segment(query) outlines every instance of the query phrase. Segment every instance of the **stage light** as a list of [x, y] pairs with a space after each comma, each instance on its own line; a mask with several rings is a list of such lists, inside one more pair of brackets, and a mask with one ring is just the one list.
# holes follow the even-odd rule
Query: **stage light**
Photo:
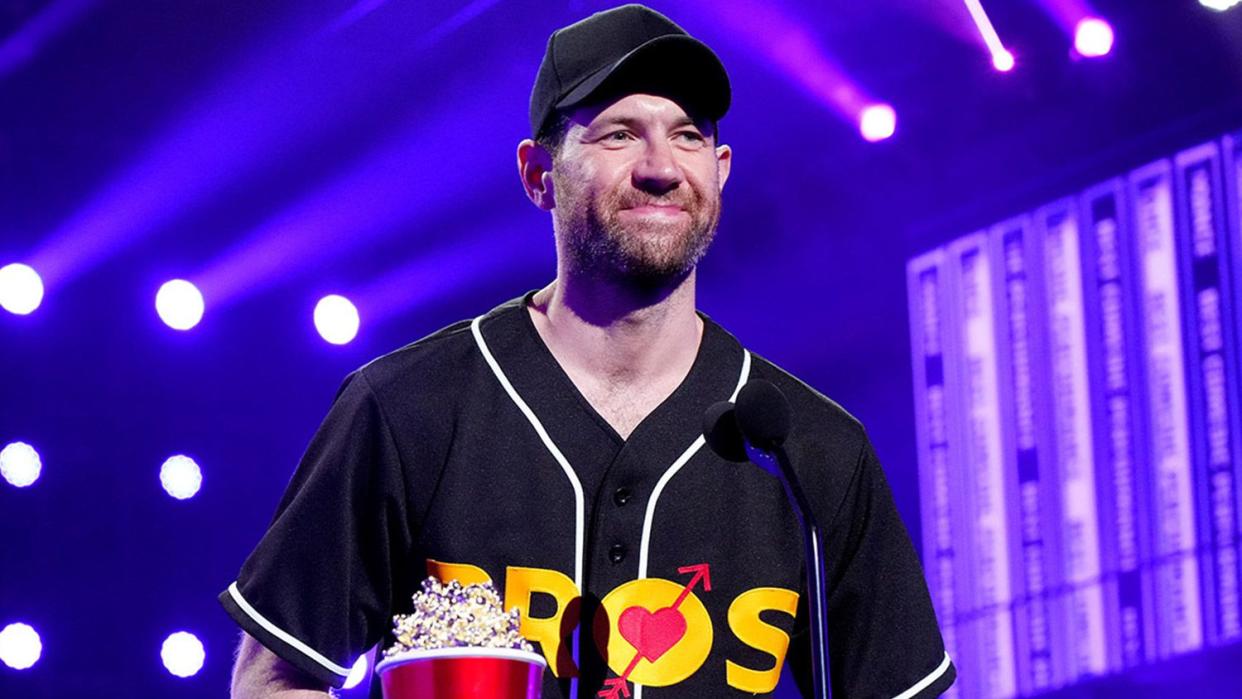
[[205, 653], [204, 646], [196, 636], [188, 632], [180, 631], [168, 636], [162, 644], [160, 654], [164, 667], [174, 676], [185, 678], [192, 677], [200, 671], [205, 661]]
[[202, 477], [200, 466], [191, 458], [183, 455], [176, 455], [166, 460], [162, 465], [160, 471], [160, 482], [166, 492], [171, 496], [180, 500], [188, 499], [197, 494], [201, 487]]
[[879, 95], [872, 94], [863, 81], [846, 69], [831, 49], [831, 41], [818, 30], [815, 22], [793, 3], [764, 0], [731, 0], [725, 3], [714, 0], [687, 0], [687, 11], [710, 15], [719, 29], [734, 44], [768, 66], [807, 96], [831, 112], [845, 124], [856, 127], [863, 108], [882, 99]]
[[196, 326], [202, 318], [204, 311], [204, 299], [198, 288], [188, 281], [178, 279], [167, 282], [160, 287], [156, 297], [156, 308], [160, 317], [169, 327], [179, 330], [187, 330]]
[[360, 324], [360, 317], [354, 304], [344, 297], [337, 295], [327, 295], [317, 303], [313, 313], [314, 323], [320, 335], [330, 343], [340, 345], [346, 344], [356, 337]]
[[971, 17], [975, 24], [980, 36], [992, 57], [992, 62], [995, 69], [1001, 72], [1007, 72], [1013, 69], [1015, 62], [1013, 54], [1006, 49], [979, 0], [965, 0], [965, 4]]
[[369, 667], [369, 658], [367, 654], [363, 654], [353, 665], [343, 685], [343, 689], [351, 689], [357, 686], [366, 677]]
[[9, 667], [16, 670], [26, 670], [36, 664], [40, 658], [42, 650], [41, 640], [35, 629], [25, 623], [13, 623], [0, 630], [0, 660]]
[[886, 104], [877, 104], [866, 107], [859, 118], [859, 127], [861, 135], [868, 141], [875, 142], [889, 138], [895, 133], [896, 123], [896, 114], [892, 107]]
[[992, 59], [994, 68], [1001, 72], [1009, 72], [1015, 67], [1016, 63], [1014, 55], [1009, 51], [1005, 49], [1001, 50], [993, 54]]
[[31, 267], [25, 264], [13, 263], [0, 268], [0, 307], [16, 315], [26, 315], [38, 308], [41, 303], [44, 293], [43, 283], [38, 273]]
[[1210, 9], [1223, 12], [1232, 8], [1242, 3], [1242, 0], [1199, 0], [1201, 5]]
[[0, 450], [0, 473], [7, 482], [17, 487], [27, 487], [37, 481], [41, 473], [41, 462], [38, 452], [31, 446], [22, 442], [13, 442]]
[[1081, 55], [1088, 58], [1102, 57], [1110, 53], [1114, 40], [1114, 34], [1110, 25], [1104, 20], [1094, 17], [1087, 17], [1078, 22], [1075, 30], [1074, 43], [1076, 51]]

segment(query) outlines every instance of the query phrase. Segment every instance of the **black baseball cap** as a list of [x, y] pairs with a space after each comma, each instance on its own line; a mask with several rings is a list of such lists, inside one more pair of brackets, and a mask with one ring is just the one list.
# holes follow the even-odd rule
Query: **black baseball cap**
[[554, 32], [549, 38], [530, 98], [530, 123], [532, 136], [539, 137], [555, 112], [611, 97], [642, 92], [668, 97], [696, 116], [718, 121], [728, 110], [731, 95], [728, 76], [720, 60], [712, 50], [662, 14], [640, 4], [628, 4], [598, 13]]

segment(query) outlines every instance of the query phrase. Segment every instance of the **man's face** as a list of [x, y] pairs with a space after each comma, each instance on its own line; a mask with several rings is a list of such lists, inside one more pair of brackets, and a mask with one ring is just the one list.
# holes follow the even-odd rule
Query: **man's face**
[[699, 262], [713, 239], [720, 215], [720, 192], [727, 175], [731, 153], [727, 147], [715, 148], [710, 122], [695, 122], [675, 101], [662, 97], [636, 93], [605, 105], [581, 109], [571, 114], [572, 122], [552, 166], [556, 220], [560, 251], [573, 271], [653, 283], [686, 275]]

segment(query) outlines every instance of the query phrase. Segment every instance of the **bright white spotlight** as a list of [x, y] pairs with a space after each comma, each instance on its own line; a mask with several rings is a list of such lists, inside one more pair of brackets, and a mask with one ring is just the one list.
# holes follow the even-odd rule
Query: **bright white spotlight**
[[39, 455], [33, 447], [23, 442], [13, 442], [0, 450], [0, 473], [6, 481], [17, 487], [27, 487], [37, 481], [41, 473], [41, 460]]
[[204, 314], [204, 300], [200, 291], [190, 282], [178, 279], [167, 282], [160, 287], [156, 297], [156, 308], [160, 317], [169, 327], [179, 330], [189, 330], [198, 324]]
[[26, 264], [13, 263], [0, 268], [0, 306], [11, 313], [19, 315], [29, 314], [39, 307], [43, 298], [44, 290], [42, 280], [36, 271]]
[[160, 482], [167, 493], [176, 499], [183, 500], [193, 497], [201, 489], [202, 477], [200, 466], [191, 458], [183, 455], [176, 455], [166, 460], [162, 465], [160, 471]]
[[992, 54], [992, 60], [994, 68], [1001, 72], [1009, 72], [1015, 67], [1016, 63], [1014, 55], [1009, 51], [1004, 48]]
[[1081, 55], [1088, 58], [1102, 57], [1110, 53], [1114, 40], [1114, 34], [1110, 25], [1101, 18], [1089, 17], [1079, 21], [1076, 27], [1074, 43], [1076, 51]]
[[356, 307], [347, 299], [338, 295], [327, 295], [317, 303], [313, 313], [314, 323], [320, 335], [330, 343], [340, 345], [347, 344], [356, 337], [360, 324], [360, 318]]
[[1000, 72], [1009, 72], [1014, 66], [1014, 57], [1005, 47], [979, 0], [963, 0], [991, 56], [994, 67]]
[[353, 665], [343, 685], [343, 689], [351, 689], [357, 686], [366, 677], [369, 667], [367, 654], [363, 654]]
[[35, 629], [25, 623], [13, 623], [0, 630], [0, 660], [9, 667], [16, 670], [25, 670], [35, 665], [41, 656], [42, 648], [41, 640]]
[[875, 104], [867, 107], [862, 111], [859, 122], [860, 132], [864, 139], [870, 142], [876, 142], [889, 138], [895, 133], [896, 125], [896, 115], [894, 109], [888, 104]]
[[205, 663], [205, 650], [203, 645], [195, 635], [183, 631], [179, 631], [168, 636], [162, 644], [160, 655], [165, 668], [173, 675], [184, 678], [192, 677], [199, 672]]
[[1200, 4], [1210, 9], [1218, 11], [1223, 11], [1228, 10], [1242, 3], [1242, 0], [1200, 0]]

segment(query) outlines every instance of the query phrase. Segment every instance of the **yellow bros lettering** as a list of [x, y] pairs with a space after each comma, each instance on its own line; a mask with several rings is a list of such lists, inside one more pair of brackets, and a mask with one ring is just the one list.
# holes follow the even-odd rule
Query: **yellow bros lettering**
[[[518, 608], [521, 616], [520, 632], [529, 641], [539, 643], [546, 659], [556, 658], [556, 662], [549, 662], [555, 677], [577, 677], [577, 669], [573, 659], [570, 644], [564, 642], [578, 623], [579, 595], [574, 582], [564, 574], [553, 570], [519, 567], [506, 567], [506, 585], [503, 598], [506, 609]], [[448, 563], [427, 559], [428, 574], [444, 582], [455, 580], [464, 585], [492, 582], [490, 576], [481, 568], [470, 564]], [[550, 618], [535, 618], [530, 615], [531, 596], [535, 593], [546, 593], [556, 601], [556, 613]]]
[[436, 578], [445, 583], [455, 580], [462, 585], [479, 584], [492, 581], [490, 577], [483, 569], [473, 565], [453, 563], [446, 563], [428, 559], [426, 567], [429, 575]]
[[726, 679], [730, 686], [746, 692], [763, 693], [774, 691], [778, 683], [781, 669], [790, 641], [789, 635], [779, 628], [763, 622], [760, 618], [760, 612], [771, 610], [780, 611], [794, 617], [799, 594], [786, 589], [766, 587], [752, 589], [738, 596], [730, 606], [728, 613], [728, 624], [733, 633], [743, 643], [773, 656], [775, 660], [773, 667], [767, 670], [755, 670], [746, 668], [731, 661], [726, 660]]
[[[508, 567], [506, 571], [506, 583], [503, 601], [507, 608], [517, 607], [522, 617], [520, 632], [529, 640], [541, 644], [545, 658], [556, 660], [549, 663], [556, 677], [577, 677], [577, 668], [574, 662], [571, 644], [566, 641], [578, 624], [580, 604], [578, 590], [572, 579], [558, 571], [534, 568]], [[556, 611], [550, 618], [534, 618], [530, 616], [531, 597], [535, 592], [549, 594], [556, 601]]]
[[[629, 679], [639, 685], [672, 686], [695, 674], [710, 654], [714, 633], [710, 616], [697, 594], [682, 584], [655, 577], [627, 582], [606, 594], [591, 625], [594, 642], [611, 670], [620, 677], [633, 664]], [[556, 678], [578, 676], [569, 639], [580, 620], [580, 595], [572, 579], [557, 570], [510, 566], [505, 571], [504, 605], [520, 609], [522, 635], [540, 645]], [[778, 611], [794, 617], [799, 594], [783, 588], [765, 587], [742, 592], [729, 606], [728, 627], [741, 642], [775, 658], [772, 668], [757, 671], [726, 659], [727, 684], [744, 692], [765, 693], [775, 690], [790, 641], [788, 633], [761, 620], [761, 612]], [[484, 569], [470, 564], [446, 563], [427, 559], [427, 573], [443, 581], [457, 580], [463, 585], [492, 581]], [[550, 595], [557, 606], [553, 616], [537, 618], [530, 616], [532, 596], [537, 593]]]

